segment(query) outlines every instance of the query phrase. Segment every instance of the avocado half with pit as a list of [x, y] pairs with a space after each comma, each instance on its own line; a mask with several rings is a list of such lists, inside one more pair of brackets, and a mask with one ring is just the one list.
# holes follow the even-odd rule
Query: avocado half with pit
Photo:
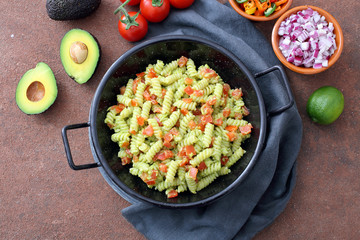
[[60, 50], [60, 56], [62, 64], [67, 74], [78, 83], [82, 84], [88, 81], [92, 76], [97, 68], [100, 57], [100, 48], [98, 43], [96, 39], [88, 32], [84, 30], [80, 29], [72, 29], [66, 33], [61, 41]]
[[30, 69], [23, 75], [18, 84], [16, 91], [16, 102], [18, 106], [24, 113], [29, 114], [38, 114], [43, 112], [49, 108], [54, 102], [57, 96], [58, 92], [56, 81], [55, 77], [52, 70], [47, 64], [43, 62], [39, 62], [34, 69]]

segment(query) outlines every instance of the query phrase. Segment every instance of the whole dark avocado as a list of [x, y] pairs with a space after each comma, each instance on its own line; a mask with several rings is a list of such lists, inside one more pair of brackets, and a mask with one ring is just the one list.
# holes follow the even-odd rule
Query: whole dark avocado
[[73, 20], [83, 18], [90, 15], [92, 13], [100, 6], [101, 0], [46, 0], [46, 6], [47, 12], [49, 17], [54, 20]]

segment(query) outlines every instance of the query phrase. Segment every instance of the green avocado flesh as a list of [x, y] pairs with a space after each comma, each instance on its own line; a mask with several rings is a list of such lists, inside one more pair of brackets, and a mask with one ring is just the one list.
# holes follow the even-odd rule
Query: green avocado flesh
[[50, 67], [45, 63], [39, 62], [34, 69], [30, 69], [23, 75], [18, 84], [16, 91], [16, 102], [18, 106], [24, 113], [29, 114], [38, 114], [43, 112], [49, 108], [54, 102], [57, 96], [58, 91], [55, 77]]
[[[80, 29], [72, 29], [66, 33], [61, 41], [60, 50], [60, 56], [62, 64], [67, 74], [78, 83], [82, 84], [86, 82], [91, 78], [95, 71], [97, 67], [100, 57], [100, 49], [98, 44], [95, 38], [88, 32], [84, 30]], [[74, 44], [79, 44], [87, 49], [81, 53], [75, 54], [78, 58], [83, 60], [79, 61], [74, 61], [74, 55], [70, 54], [75, 51], [79, 51], [80, 47], [76, 50], [72, 51]], [[83, 52], [86, 52], [85, 57], [83, 56]]]

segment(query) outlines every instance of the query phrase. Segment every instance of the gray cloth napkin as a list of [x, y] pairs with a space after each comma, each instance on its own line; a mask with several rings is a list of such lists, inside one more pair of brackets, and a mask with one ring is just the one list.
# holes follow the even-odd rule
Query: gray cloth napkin
[[[302, 137], [302, 123], [295, 104], [290, 109], [268, 118], [268, 131], [264, 149], [250, 174], [234, 191], [210, 205], [205, 207], [181, 210], [165, 209], [134, 201], [128, 196], [122, 196], [133, 204], [122, 211], [123, 216], [140, 232], [149, 239], [159, 240], [164, 239], [198, 239], [250, 239], [274, 220], [284, 209], [290, 197], [295, 184], [296, 166], [296, 159], [300, 148]], [[242, 61], [253, 74], [260, 72], [271, 66], [280, 64], [267, 40], [254, 26], [251, 22], [237, 14], [228, 4], [224, 5], [214, 0], [197, 0], [190, 8], [183, 10], [172, 9], [171, 13], [165, 21], [159, 24], [150, 24], [147, 39], [156, 36], [167, 34], [179, 34], [192, 35], [206, 38], [218, 43], [232, 52]], [[275, 73], [256, 79], [263, 95], [267, 110], [275, 109], [287, 102], [286, 91]]]

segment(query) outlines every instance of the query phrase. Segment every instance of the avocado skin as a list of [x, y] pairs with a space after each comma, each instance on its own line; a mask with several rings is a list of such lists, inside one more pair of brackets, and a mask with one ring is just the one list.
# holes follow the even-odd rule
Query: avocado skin
[[60, 21], [67, 20], [73, 20], [83, 18], [88, 16], [98, 8], [102, 0], [46, 0], [46, 7], [48, 15], [51, 19]]

